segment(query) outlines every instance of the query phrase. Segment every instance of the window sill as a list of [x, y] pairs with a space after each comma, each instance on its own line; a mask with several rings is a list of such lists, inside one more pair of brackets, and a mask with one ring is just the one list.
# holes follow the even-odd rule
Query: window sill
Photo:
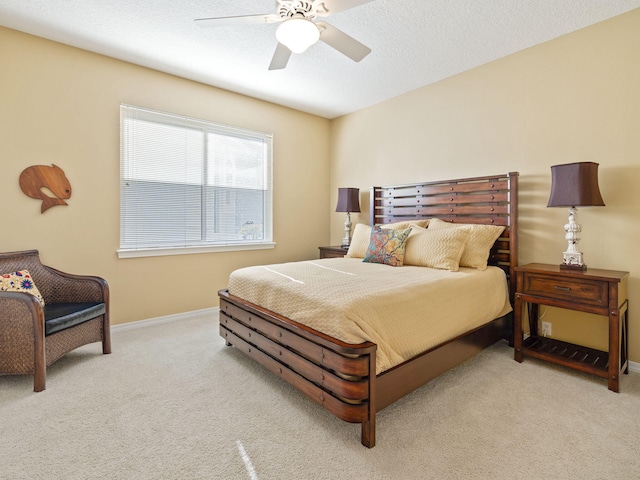
[[265, 242], [263, 243], [229, 244], [225, 245], [189, 247], [174, 248], [176, 247], [166, 248], [128, 249], [117, 249], [118, 258], [135, 258], [142, 257], [165, 256], [208, 253], [225, 252], [236, 251], [255, 250], [274, 249], [276, 242]]

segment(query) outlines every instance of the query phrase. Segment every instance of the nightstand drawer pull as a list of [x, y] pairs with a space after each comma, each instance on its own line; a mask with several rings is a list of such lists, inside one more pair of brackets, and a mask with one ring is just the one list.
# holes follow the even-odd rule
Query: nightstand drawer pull
[[569, 287], [562, 287], [557, 285], [553, 287], [557, 290], [566, 291], [571, 291], [571, 288]]

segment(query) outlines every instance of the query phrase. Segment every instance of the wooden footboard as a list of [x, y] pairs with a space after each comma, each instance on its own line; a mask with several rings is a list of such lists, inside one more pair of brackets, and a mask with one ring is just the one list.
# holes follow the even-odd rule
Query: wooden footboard
[[342, 420], [362, 424], [362, 444], [368, 447], [375, 446], [375, 387], [376, 345], [369, 342], [357, 345], [350, 345], [280, 316], [274, 313], [230, 295], [226, 289], [219, 292], [220, 302], [220, 335], [225, 338], [227, 345], [233, 345], [283, 379]]

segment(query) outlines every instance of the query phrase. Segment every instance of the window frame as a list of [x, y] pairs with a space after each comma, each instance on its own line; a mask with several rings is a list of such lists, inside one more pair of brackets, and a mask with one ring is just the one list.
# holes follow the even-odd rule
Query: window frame
[[[273, 240], [273, 134], [218, 123], [206, 120], [125, 104], [120, 104], [120, 205], [119, 218], [120, 222], [118, 258], [129, 258], [236, 251], [272, 249], [277, 245]], [[137, 246], [133, 248], [123, 245], [123, 231], [125, 219], [123, 210], [125, 201], [123, 190], [128, 179], [125, 174], [125, 168], [128, 164], [128, 150], [126, 120], [132, 119], [134, 111], [138, 119], [155, 122], [161, 125], [202, 131], [203, 142], [207, 142], [206, 138], [210, 133], [238, 138], [256, 139], [265, 142], [265, 162], [262, 166], [265, 177], [264, 199], [262, 205], [264, 230], [264, 239], [254, 240], [210, 242], [203, 241], [191, 243], [185, 239], [185, 245], [175, 246]], [[210, 160], [206, 147], [202, 152], [201, 164], [204, 166]], [[200, 212], [206, 211], [206, 196], [200, 199]], [[200, 187], [216, 186], [207, 184], [207, 178], [201, 178]]]

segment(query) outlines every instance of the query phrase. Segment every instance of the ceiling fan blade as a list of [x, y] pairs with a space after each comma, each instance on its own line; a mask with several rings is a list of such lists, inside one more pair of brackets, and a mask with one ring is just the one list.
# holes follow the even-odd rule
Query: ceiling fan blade
[[270, 65], [268, 70], [275, 70], [284, 69], [287, 64], [292, 52], [284, 44], [278, 43], [275, 51]]
[[274, 23], [282, 20], [282, 18], [275, 14], [259, 14], [257, 15], [234, 16], [224, 17], [200, 18], [195, 20], [196, 24], [201, 27], [214, 27], [233, 26], [250, 25], [270, 23]]
[[324, 11], [318, 11], [317, 15], [323, 17], [353, 8], [363, 4], [369, 3], [374, 0], [324, 0], [318, 3], [324, 4]]
[[324, 22], [317, 22], [316, 25], [318, 25], [320, 30], [320, 40], [342, 53], [356, 62], [358, 62], [371, 53], [371, 49], [353, 38], [340, 30]]

